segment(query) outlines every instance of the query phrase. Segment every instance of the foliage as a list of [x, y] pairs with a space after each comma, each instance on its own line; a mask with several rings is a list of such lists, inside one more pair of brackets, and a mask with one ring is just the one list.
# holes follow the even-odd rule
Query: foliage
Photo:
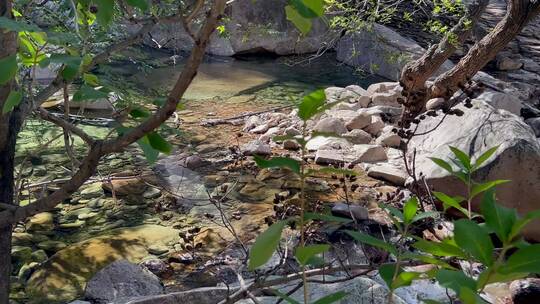
[[[306, 211], [306, 200], [304, 190], [306, 177], [318, 172], [323, 173], [328, 172], [327, 168], [319, 170], [306, 170], [305, 163], [291, 158], [281, 157], [275, 157], [268, 160], [255, 155], [255, 161], [260, 168], [281, 168], [289, 170], [293, 172], [301, 178], [301, 193], [300, 197], [301, 205], [301, 213], [299, 218], [291, 218], [286, 221], [280, 221], [272, 225], [257, 238], [250, 251], [249, 260], [249, 267], [251, 270], [266, 264], [278, 247], [281, 236], [286, 222], [298, 222], [300, 227], [300, 244], [296, 247], [294, 256], [302, 268], [302, 272], [305, 272], [306, 267], [320, 265], [322, 260], [317, 256], [328, 251], [331, 247], [327, 244], [317, 244], [307, 245], [305, 241], [305, 226], [307, 221], [314, 220], [333, 222], [347, 223], [351, 220], [343, 218], [325, 214], [310, 213]], [[307, 134], [307, 121], [332, 106], [333, 104], [326, 103], [326, 98], [324, 90], [317, 90], [305, 96], [298, 105], [298, 116], [303, 122], [302, 135], [296, 136], [280, 136], [273, 139], [277, 141], [288, 140], [296, 141], [301, 148], [302, 160], [306, 152]], [[345, 297], [346, 293], [342, 292], [338, 292], [312, 302], [314, 304], [327, 304], [336, 302]], [[299, 303], [278, 291], [277, 290], [275, 294], [290, 303]], [[351, 170], [335, 169], [342, 173], [346, 173], [355, 174]], [[307, 284], [306, 277], [303, 275], [303, 286], [307, 292]], [[308, 299], [304, 297], [304, 303], [308, 303]]]
[[[442, 286], [453, 290], [463, 303], [485, 303], [480, 295], [487, 284], [512, 280], [540, 273], [540, 265], [539, 260], [540, 246], [527, 243], [519, 235], [524, 226], [534, 219], [540, 217], [540, 212], [531, 212], [521, 219], [515, 209], [507, 208], [496, 202], [495, 186], [509, 181], [500, 180], [477, 184], [472, 178], [473, 173], [479, 169], [483, 163], [495, 153], [497, 147], [490, 149], [481, 155], [474, 161], [464, 152], [454, 147], [449, 147], [456, 158], [451, 161], [459, 167], [456, 171], [447, 161], [436, 158], [432, 159], [435, 163], [461, 180], [468, 188], [469, 198], [453, 197], [437, 192], [436, 197], [441, 200], [445, 209], [454, 208], [462, 212], [468, 218], [455, 221], [453, 235], [438, 242], [425, 240], [410, 233], [412, 225], [420, 218], [428, 217], [422, 213], [418, 214], [417, 201], [414, 197], [405, 202], [403, 211], [386, 208], [403, 240], [414, 240], [412, 247], [417, 250], [412, 251], [402, 242], [392, 244], [356, 231], [348, 231], [350, 235], [358, 241], [384, 250], [394, 255], [397, 262], [381, 266], [379, 272], [391, 290], [411, 284], [415, 279], [428, 278], [436, 279]], [[422, 273], [407, 272], [401, 268], [404, 263], [411, 263], [418, 261], [438, 266], [435, 270]], [[450, 265], [457, 265], [456, 260], [467, 262], [477, 262], [483, 264], [483, 269], [479, 276], [473, 278], [469, 269], [460, 270]], [[472, 198], [482, 194], [481, 214], [471, 212]], [[460, 207], [463, 201], [467, 201], [468, 209]], [[495, 236], [499, 243], [492, 242]]]

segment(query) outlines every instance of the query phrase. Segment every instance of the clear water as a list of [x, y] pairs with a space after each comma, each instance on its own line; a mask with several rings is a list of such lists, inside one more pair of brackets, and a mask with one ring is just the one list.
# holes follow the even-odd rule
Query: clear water
[[[184, 97], [188, 99], [201, 99], [224, 98], [237, 95], [254, 94], [264, 99], [281, 101], [289, 99], [291, 95], [304, 94], [315, 89], [333, 86], [344, 86], [355, 84], [365, 87], [372, 83], [382, 81], [382, 78], [370, 75], [363, 75], [355, 70], [336, 61], [334, 53], [329, 53], [309, 61], [305, 58], [293, 57], [284, 57], [254, 56], [234, 58], [208, 58], [201, 66], [197, 76]], [[185, 59], [181, 59], [174, 65], [158, 68], [137, 73], [131, 77], [133, 81], [144, 87], [165, 90], [170, 89], [181, 71]]]

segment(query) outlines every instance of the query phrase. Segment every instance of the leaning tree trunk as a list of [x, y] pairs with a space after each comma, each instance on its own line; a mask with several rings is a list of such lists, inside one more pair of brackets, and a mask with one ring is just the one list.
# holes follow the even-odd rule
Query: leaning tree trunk
[[[507, 12], [504, 17], [491, 32], [475, 44], [463, 58], [450, 70], [436, 78], [432, 86], [426, 87], [426, 80], [431, 77], [436, 71], [455, 51], [455, 47], [446, 36], [438, 45], [431, 48], [419, 59], [408, 64], [402, 73], [400, 81], [404, 89], [406, 99], [404, 112], [402, 116], [402, 123], [405, 127], [412, 119], [425, 110], [426, 103], [429, 99], [437, 97], [449, 98], [465, 84], [490, 61], [510, 42], [518, 35], [528, 22], [540, 13], [540, 1], [530, 0], [507, 0]], [[457, 42], [463, 42], [470, 29], [466, 24], [461, 22], [452, 30], [451, 34], [458, 38]], [[483, 0], [479, 0], [477, 6], [473, 6], [469, 16], [473, 22], [479, 18], [487, 3]]]
[[[20, 111], [17, 109], [4, 115], [0, 109], [0, 203], [7, 205], [2, 208], [7, 208], [6, 206], [13, 204], [14, 168], [14, 162], [16, 138], [22, 121], [20, 115]], [[0, 225], [0, 304], [8, 304], [9, 300], [9, 286], [11, 271], [11, 243], [12, 225]], [[17, 48], [17, 33], [0, 31], [0, 59], [16, 54]], [[7, 83], [0, 86], [0, 108], [1, 110], [15, 84], [13, 79]], [[11, 2], [8, 0], [0, 0], [0, 15], [8, 18], [12, 18], [11, 7]]]
[[449, 98], [466, 83], [489, 62], [495, 58], [498, 53], [502, 50], [518, 35], [531, 19], [540, 13], [540, 5], [539, 1], [521, 0], [508, 1], [506, 13], [504, 17], [496, 26], [492, 31], [474, 45], [464, 57], [450, 70], [439, 76], [431, 87], [431, 98], [438, 97]]

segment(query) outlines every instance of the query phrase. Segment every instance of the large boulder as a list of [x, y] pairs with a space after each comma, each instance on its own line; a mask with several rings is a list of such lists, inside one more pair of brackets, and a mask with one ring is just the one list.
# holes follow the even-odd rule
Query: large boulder
[[385, 26], [377, 24], [372, 25], [356, 32], [346, 34], [338, 43], [336, 48], [338, 60], [352, 66], [359, 67], [365, 70], [392, 80], [397, 80], [404, 65], [411, 59], [418, 58], [426, 51], [415, 42], [404, 37], [393, 30]]
[[118, 303], [135, 297], [157, 295], [164, 293], [164, 288], [158, 277], [146, 269], [142, 267], [125, 260], [120, 260], [114, 262], [97, 272], [87, 284], [85, 291], [85, 299], [91, 301], [96, 304]]
[[[429, 157], [441, 158], [447, 161], [452, 158], [449, 146], [454, 146], [473, 156], [473, 159], [490, 148], [499, 146], [496, 152], [477, 172], [474, 178], [479, 182], [500, 179], [508, 179], [512, 182], [497, 187], [497, 196], [501, 203], [508, 207], [515, 208], [522, 214], [540, 208], [540, 144], [529, 126], [519, 117], [504, 110], [497, 110], [480, 99], [474, 99], [472, 109], [461, 106], [456, 107], [464, 112], [463, 116], [447, 116], [440, 126], [433, 131], [424, 135], [413, 137], [409, 151], [416, 150], [416, 171], [425, 175], [429, 184], [433, 186], [436, 191], [441, 191], [451, 195], [460, 195], [465, 196], [465, 187], [460, 181], [432, 162]], [[437, 117], [428, 117], [419, 125], [418, 134], [433, 129], [441, 120], [442, 114]], [[540, 226], [537, 221], [526, 227], [525, 232], [526, 237], [536, 240], [540, 240]], [[479, 200], [474, 202], [473, 207], [478, 210]]]
[[[221, 33], [214, 33], [207, 49], [208, 54], [223, 56], [232, 56], [236, 54], [247, 53], [265, 52], [283, 55], [312, 53], [318, 51], [321, 46], [330, 41], [337, 35], [330, 31], [324, 22], [315, 20], [311, 31], [306, 37], [302, 37], [300, 33], [292, 23], [286, 19], [285, 10], [287, 0], [272, 0], [258, 1], [255, 6], [252, 0], [236, 0], [227, 7], [225, 14], [229, 21], [225, 23], [225, 30]], [[149, 45], [155, 47], [175, 48], [186, 51], [191, 50], [193, 43], [191, 38], [187, 34], [180, 23], [159, 25], [152, 32], [152, 40], [145, 41]]]

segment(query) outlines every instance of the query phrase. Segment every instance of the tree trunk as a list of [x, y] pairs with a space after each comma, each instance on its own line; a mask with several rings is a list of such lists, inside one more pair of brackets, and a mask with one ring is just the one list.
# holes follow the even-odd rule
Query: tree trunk
[[[8, 205], [13, 204], [14, 168], [14, 162], [16, 138], [22, 122], [20, 113], [18, 109], [2, 115], [1, 109], [15, 84], [13, 79], [7, 83], [0, 86], [0, 203]], [[11, 243], [12, 225], [0, 225], [0, 304], [8, 304], [9, 300], [9, 290], [11, 270]], [[17, 50], [17, 33], [0, 31], [0, 59], [15, 54]], [[11, 2], [8, 0], [0, 0], [0, 15], [8, 18], [12, 18], [11, 7]]]

